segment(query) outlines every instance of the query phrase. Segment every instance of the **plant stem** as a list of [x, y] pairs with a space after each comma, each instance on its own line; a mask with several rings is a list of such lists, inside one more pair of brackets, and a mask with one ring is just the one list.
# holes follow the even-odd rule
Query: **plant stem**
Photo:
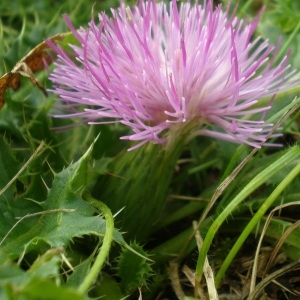
[[215, 283], [217, 288], [223, 276], [236, 254], [243, 244], [246, 239], [250, 234], [260, 220], [261, 220], [265, 213], [278, 197], [286, 188], [292, 181], [295, 177], [299, 175], [300, 171], [300, 164], [298, 164], [284, 179], [275, 189], [262, 205], [243, 231], [237, 240], [229, 253], [223, 263], [215, 278]]
[[196, 278], [199, 282], [201, 280], [205, 258], [208, 252], [210, 246], [219, 228], [226, 219], [241, 202], [249, 195], [276, 173], [282, 168], [285, 168], [289, 164], [296, 160], [295, 159], [299, 158], [300, 153], [300, 149], [296, 146], [291, 148], [281, 157], [269, 166], [267, 167], [254, 178], [250, 181], [248, 185], [226, 206], [219, 216], [218, 216], [210, 227], [205, 238], [200, 252], [198, 258], [196, 270]]
[[92, 203], [95, 207], [101, 211], [104, 216], [106, 220], [106, 232], [104, 237], [102, 246], [90, 271], [81, 284], [77, 290], [82, 293], [86, 293], [91, 286], [98, 275], [105, 261], [110, 249], [113, 240], [114, 226], [114, 222], [112, 214], [109, 208], [103, 203], [95, 199], [88, 194], [85, 194], [84, 197], [87, 202]]

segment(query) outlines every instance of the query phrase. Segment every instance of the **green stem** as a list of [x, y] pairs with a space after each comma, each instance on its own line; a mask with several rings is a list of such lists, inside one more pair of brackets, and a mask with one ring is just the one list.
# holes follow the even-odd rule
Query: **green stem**
[[198, 258], [196, 270], [196, 277], [197, 281], [200, 281], [202, 276], [204, 263], [207, 253], [215, 235], [222, 224], [238, 205], [249, 195], [276, 173], [281, 169], [286, 167], [289, 163], [293, 162], [297, 158], [299, 158], [300, 152], [299, 148], [295, 146], [296, 147], [291, 148], [281, 157], [261, 172], [254, 178], [250, 182], [223, 210], [210, 227], [205, 238], [200, 252]]
[[161, 220], [166, 204], [166, 200], [170, 183], [174, 172], [176, 163], [182, 151], [183, 146], [183, 142], [179, 141], [174, 147], [162, 148], [161, 145], [148, 144], [133, 151], [129, 152], [123, 152], [114, 158], [108, 168], [109, 172], [99, 177], [93, 190], [94, 195], [109, 206], [113, 214], [115, 214], [124, 209], [120, 214], [116, 216], [115, 221], [119, 228], [126, 233], [127, 240], [146, 241], [148, 236], [154, 231]]
[[227, 256], [216, 276], [215, 281], [216, 287], [218, 287], [224, 274], [235, 256], [247, 238], [264, 215], [265, 213], [270, 207], [278, 197], [286, 188], [291, 182], [300, 172], [300, 164], [298, 164], [280, 184], [276, 188], [266, 200], [251, 220], [243, 231]]
[[86, 201], [93, 204], [98, 210], [102, 212], [106, 220], [106, 232], [104, 237], [102, 246], [90, 271], [81, 284], [77, 290], [82, 293], [86, 293], [91, 286], [98, 275], [105, 261], [110, 249], [113, 240], [114, 226], [114, 222], [112, 214], [109, 208], [103, 203], [95, 199], [89, 195], [85, 193], [84, 197]]

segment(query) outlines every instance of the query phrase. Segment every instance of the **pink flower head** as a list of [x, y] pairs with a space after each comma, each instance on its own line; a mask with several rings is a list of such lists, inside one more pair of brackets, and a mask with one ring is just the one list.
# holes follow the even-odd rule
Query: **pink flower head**
[[263, 97], [273, 98], [275, 94], [292, 86], [287, 80], [294, 72], [286, 72], [291, 67], [287, 64], [288, 54], [277, 66], [273, 66], [276, 48], [270, 45], [259, 37], [252, 39], [258, 20], [248, 24], [234, 16], [229, 16], [228, 11], [223, 11], [221, 5], [214, 9], [212, 0], [204, 0], [204, 4], [181, 3], [179, 9], [175, 0], [168, 5], [151, 0], [147, 2], [141, 1], [135, 6], [129, 8], [121, 1], [120, 8], [112, 10], [112, 19], [103, 13], [99, 14], [99, 24], [91, 21], [88, 29], [75, 30], [66, 15], [65, 21], [80, 44], [70, 45], [73, 51], [68, 53], [52, 43], [51, 46], [58, 55], [53, 73], [49, 76], [54, 84], [53, 92], [63, 101], [68, 112], [60, 117], [82, 117], [91, 124], [100, 123], [121, 122], [131, 128], [131, 134], [122, 138], [138, 142], [132, 149], [150, 141], [157, 143], [165, 143], [172, 134], [180, 133], [179, 129], [192, 124], [192, 134], [206, 135], [258, 147], [265, 140], [272, 124], [266, 124], [263, 119], [270, 106], [260, 106], [258, 102]]

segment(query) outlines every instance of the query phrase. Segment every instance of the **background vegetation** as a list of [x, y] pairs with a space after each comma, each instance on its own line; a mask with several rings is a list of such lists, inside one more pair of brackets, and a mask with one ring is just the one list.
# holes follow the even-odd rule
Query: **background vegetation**
[[[20, 88], [15, 91], [9, 88], [5, 91], [5, 104], [0, 112], [0, 299], [7, 299], [156, 299], [191, 299], [195, 297], [203, 299], [233, 299], [300, 299], [299, 262], [300, 257], [299, 200], [299, 163], [300, 159], [299, 134], [298, 87], [278, 97], [267, 118], [278, 120], [291, 109], [295, 109], [282, 121], [283, 135], [279, 140], [284, 146], [280, 148], [264, 148], [254, 152], [248, 147], [202, 137], [192, 140], [177, 163], [168, 191], [167, 206], [158, 222], [153, 224], [148, 220], [137, 240], [131, 232], [123, 233], [122, 212], [112, 218], [109, 208], [100, 201], [105, 193], [105, 179], [112, 176], [110, 167], [122, 154], [129, 165], [133, 157], [125, 153], [131, 145], [118, 139], [127, 129], [118, 125], [96, 126], [80, 125], [59, 133], [52, 128], [69, 125], [70, 121], [51, 118], [55, 98], [49, 93], [48, 98], [26, 78], [22, 76]], [[35, 47], [51, 35], [68, 31], [60, 15], [67, 13], [75, 27], [86, 26], [92, 15], [118, 5], [118, 0], [100, 1], [90, 0], [42, 1], [11, 0], [0, 2], [0, 75], [7, 73]], [[294, 68], [300, 69], [299, 33], [300, 2], [291, 0], [231, 1], [231, 9], [238, 1], [237, 16], [251, 20], [265, 4], [265, 10], [256, 33], [276, 44], [281, 36], [281, 58], [290, 48], [292, 52], [290, 62]], [[51, 88], [47, 70], [35, 75], [45, 88]], [[131, 169], [132, 175], [138, 166], [134, 165]], [[208, 276], [212, 270], [215, 276]]]

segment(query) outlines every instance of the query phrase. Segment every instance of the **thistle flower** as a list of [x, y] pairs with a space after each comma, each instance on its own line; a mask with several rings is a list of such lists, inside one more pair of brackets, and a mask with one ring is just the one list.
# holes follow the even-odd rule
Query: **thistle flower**
[[259, 37], [253, 38], [259, 18], [248, 24], [223, 10], [221, 5], [213, 9], [213, 0], [204, 0], [203, 4], [182, 3], [178, 8], [175, 0], [168, 5], [150, 0], [146, 2], [141, 0], [137, 5], [129, 8], [121, 1], [120, 8], [112, 10], [112, 19], [104, 13], [99, 14], [99, 24], [92, 20], [87, 29], [75, 30], [67, 16], [63, 17], [80, 45], [70, 45], [73, 51], [69, 53], [54, 44], [50, 45], [58, 55], [53, 73], [49, 76], [54, 84], [53, 92], [64, 102], [67, 113], [56, 117], [81, 117], [91, 124], [101, 123], [120, 122], [131, 128], [131, 134], [121, 138], [138, 142], [131, 149], [136, 148], [149, 141], [164, 144], [183, 131], [188, 135], [205, 135], [258, 147], [264, 142], [272, 124], [266, 124], [263, 118], [272, 105], [264, 106], [259, 103], [261, 98], [270, 97], [270, 103], [276, 94], [294, 85], [287, 81], [293, 74], [287, 62], [289, 54], [277, 65], [274, 65], [277, 48], [264, 41]]

